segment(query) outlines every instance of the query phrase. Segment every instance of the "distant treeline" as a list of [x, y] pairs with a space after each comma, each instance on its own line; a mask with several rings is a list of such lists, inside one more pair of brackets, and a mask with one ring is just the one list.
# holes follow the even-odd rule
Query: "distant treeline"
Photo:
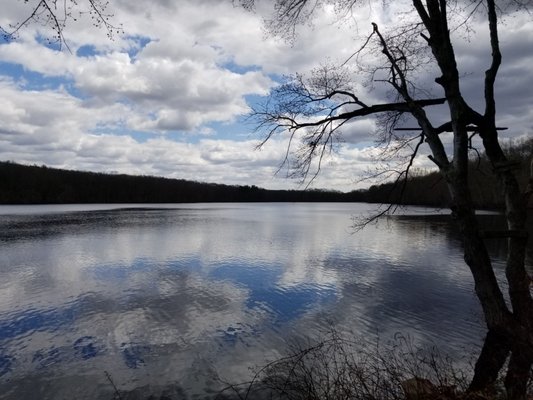
[[[148, 176], [135, 176], [120, 174], [110, 174], [64, 170], [40, 166], [29, 166], [17, 164], [13, 162], [0, 162], [0, 204], [134, 203], [180, 203], [203, 202], [351, 202], [394, 203], [443, 207], [449, 206], [449, 197], [445, 183], [440, 175], [436, 172], [415, 171], [406, 182], [387, 183], [347, 193], [323, 190], [269, 190], [251, 186], [236, 186]], [[492, 173], [493, 167], [482, 154], [471, 159], [471, 185], [475, 204], [480, 208], [499, 208], [503, 203], [501, 186]], [[515, 143], [506, 149], [511, 164], [499, 167], [516, 169], [520, 183], [523, 187], [527, 184], [533, 150], [533, 138]]]
[[346, 201], [346, 194], [339, 192], [319, 190], [268, 190], [252, 186], [236, 186], [148, 176], [136, 176], [120, 174], [108, 174], [57, 169], [44, 166], [29, 166], [8, 162], [0, 162], [0, 204], [58, 204], [81, 203], [183, 203], [206, 202], [331, 202]]

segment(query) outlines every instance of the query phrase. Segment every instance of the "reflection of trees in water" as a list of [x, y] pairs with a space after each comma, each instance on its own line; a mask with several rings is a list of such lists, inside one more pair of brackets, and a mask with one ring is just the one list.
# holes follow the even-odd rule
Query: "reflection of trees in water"
[[159, 226], [166, 222], [163, 212], [167, 215], [171, 215], [167, 210], [126, 208], [128, 209], [92, 211], [65, 212], [45, 214], [11, 215], [4, 215], [0, 221], [0, 242], [28, 240], [37, 240], [59, 235], [69, 235], [94, 232], [101, 232], [105, 229], [129, 228], [139, 226]]
[[[462, 247], [462, 240], [453, 220], [449, 215], [396, 215], [390, 217], [395, 227], [400, 230], [406, 231], [408, 235], [420, 234], [422, 231], [426, 235], [430, 235], [434, 234], [444, 236], [448, 242], [454, 245]], [[505, 216], [501, 214], [483, 214], [478, 216], [480, 230], [491, 231], [506, 230]], [[485, 239], [491, 256], [497, 263], [504, 263], [506, 259], [508, 247], [506, 239], [500, 238]], [[527, 228], [530, 238], [526, 251], [526, 265], [530, 271], [533, 271], [533, 240], [530, 239], [533, 235], [533, 211], [529, 212]]]

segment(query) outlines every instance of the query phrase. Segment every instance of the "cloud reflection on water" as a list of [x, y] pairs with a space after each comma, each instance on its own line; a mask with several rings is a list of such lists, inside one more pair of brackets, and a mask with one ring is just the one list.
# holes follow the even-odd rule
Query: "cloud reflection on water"
[[2, 262], [0, 272], [0, 387], [9, 399], [24, 395], [23, 385], [30, 377], [38, 383], [44, 374], [54, 376], [41, 398], [70, 395], [74, 389], [62, 378], [86, 374], [85, 386], [100, 385], [102, 393], [87, 388], [87, 393], [103, 398], [110, 392], [103, 370], [111, 371], [123, 389], [177, 382], [189, 393], [201, 393], [222, 372], [228, 380], [244, 374], [248, 367], [279, 355], [290, 336], [316, 335], [334, 322], [340, 329], [368, 336], [377, 332], [386, 338], [400, 331], [425, 342], [440, 341], [452, 350], [474, 345], [482, 336], [469, 272], [463, 265], [457, 242], [449, 237], [441, 219], [435, 222], [398, 218], [353, 234], [350, 229], [350, 215], [361, 211], [361, 204], [234, 204], [174, 209], [120, 210], [10, 216], [2, 221], [0, 243]]

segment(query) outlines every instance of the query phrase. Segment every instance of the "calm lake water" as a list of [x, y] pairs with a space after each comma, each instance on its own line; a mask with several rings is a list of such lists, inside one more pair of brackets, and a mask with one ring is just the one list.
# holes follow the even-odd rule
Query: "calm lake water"
[[[480, 309], [474, 296], [472, 279], [462, 259], [461, 246], [446, 215], [429, 209], [409, 208], [398, 215], [354, 233], [352, 217], [366, 215], [376, 207], [362, 204], [235, 204], [72, 206], [0, 206], [0, 399], [113, 399], [114, 389], [107, 374], [122, 393], [134, 391], [141, 398], [166, 390], [184, 397], [214, 393], [222, 386], [219, 380], [238, 382], [250, 377], [249, 367], [260, 365], [283, 354], [288, 341], [320, 336], [331, 326], [362, 338], [387, 340], [399, 332], [412, 337], [419, 344], [435, 344], [453, 356], [476, 350], [484, 334]], [[500, 275], [504, 266], [505, 243], [493, 241], [490, 246]], [[486, 224], [495, 224], [496, 215], [485, 215]]]

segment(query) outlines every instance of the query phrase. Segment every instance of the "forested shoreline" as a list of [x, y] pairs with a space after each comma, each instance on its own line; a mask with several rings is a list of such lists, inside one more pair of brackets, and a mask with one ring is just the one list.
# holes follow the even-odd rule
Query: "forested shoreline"
[[253, 186], [238, 186], [150, 176], [138, 176], [122, 174], [110, 174], [57, 169], [44, 166], [30, 166], [7, 162], [0, 162], [0, 204], [58, 204], [81, 203], [185, 203], [208, 202], [322, 202], [347, 201], [345, 193], [319, 190], [268, 190]]
[[[0, 163], [0, 204], [57, 204], [80, 203], [183, 203], [206, 202], [351, 202], [392, 203], [441, 207], [449, 207], [449, 195], [444, 181], [437, 172], [417, 172], [411, 175], [407, 181], [388, 182], [365, 189], [345, 193], [341, 192], [315, 189], [301, 190], [269, 190], [253, 186], [238, 186], [150, 176], [137, 176], [121, 174], [110, 174], [57, 169], [44, 166], [29, 166], [8, 161]], [[502, 189], [491, 171], [493, 167], [482, 154], [471, 159], [471, 186], [475, 204], [478, 208], [497, 209], [503, 206]], [[513, 163], [498, 167], [515, 169], [522, 188], [528, 184], [533, 150], [533, 139], [527, 139], [508, 147], [507, 152]]]

